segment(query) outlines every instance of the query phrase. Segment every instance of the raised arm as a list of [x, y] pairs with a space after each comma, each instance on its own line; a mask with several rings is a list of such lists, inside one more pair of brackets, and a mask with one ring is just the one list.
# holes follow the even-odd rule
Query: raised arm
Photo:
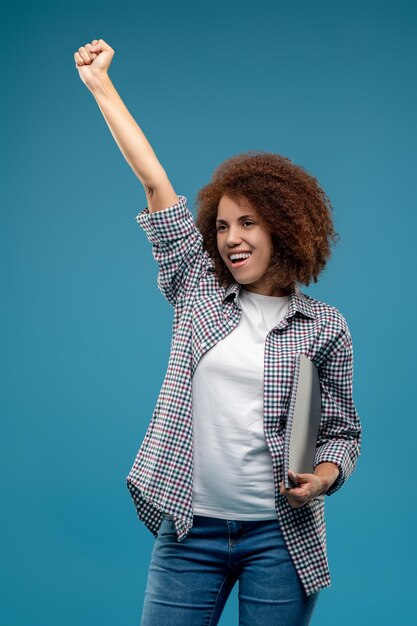
[[126, 107], [114, 86], [108, 74], [108, 70], [115, 52], [103, 39], [91, 41], [74, 53], [75, 64], [81, 79], [93, 95], [117, 144], [125, 158], [144, 187], [147, 198], [149, 211], [154, 212], [164, 209], [178, 202], [178, 197], [173, 188], [164, 169], [159, 161], [146, 137]]

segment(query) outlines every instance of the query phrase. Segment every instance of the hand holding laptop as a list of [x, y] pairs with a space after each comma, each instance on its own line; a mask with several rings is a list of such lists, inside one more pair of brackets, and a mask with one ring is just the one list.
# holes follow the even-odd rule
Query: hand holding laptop
[[287, 488], [284, 485], [284, 481], [280, 481], [280, 493], [286, 496], [292, 508], [298, 508], [310, 501], [322, 495], [324, 486], [322, 478], [314, 474], [306, 473], [295, 473], [290, 470], [289, 475], [290, 478], [295, 487]]

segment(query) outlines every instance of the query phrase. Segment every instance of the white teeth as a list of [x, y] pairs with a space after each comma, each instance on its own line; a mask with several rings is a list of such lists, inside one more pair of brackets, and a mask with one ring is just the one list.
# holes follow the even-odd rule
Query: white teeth
[[251, 253], [241, 253], [239, 254], [233, 254], [229, 257], [231, 260], [240, 259], [245, 259], [250, 257]]

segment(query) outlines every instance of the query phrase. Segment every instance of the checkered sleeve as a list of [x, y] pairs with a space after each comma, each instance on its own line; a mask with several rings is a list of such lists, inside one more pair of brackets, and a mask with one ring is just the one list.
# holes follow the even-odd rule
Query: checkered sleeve
[[191, 274], [191, 268], [203, 259], [203, 243], [202, 236], [195, 224], [193, 216], [187, 206], [187, 197], [179, 195], [177, 203], [166, 208], [155, 212], [150, 212], [147, 206], [136, 217], [136, 221], [143, 229], [152, 245], [153, 258], [159, 263], [158, 286], [161, 292], [174, 307], [180, 294]]
[[354, 470], [360, 453], [362, 432], [360, 421], [352, 396], [353, 390], [353, 353], [352, 340], [349, 330], [346, 325], [335, 340], [336, 346], [319, 369], [322, 400], [322, 415], [314, 463], [314, 468], [321, 462], [331, 462], [337, 465], [340, 471], [337, 479], [325, 493], [330, 496], [339, 489]]

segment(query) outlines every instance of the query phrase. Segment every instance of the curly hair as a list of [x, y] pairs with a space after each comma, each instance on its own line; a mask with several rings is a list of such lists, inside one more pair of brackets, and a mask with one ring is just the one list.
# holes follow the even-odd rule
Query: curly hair
[[225, 195], [244, 206], [252, 209], [270, 233], [273, 247], [270, 266], [265, 274], [265, 281], [269, 286], [287, 289], [294, 288], [297, 282], [309, 286], [311, 280], [316, 281], [331, 255], [330, 242], [336, 243], [341, 238], [334, 230], [332, 218], [333, 209], [330, 200], [315, 178], [301, 166], [278, 154], [252, 150], [228, 159], [215, 169], [210, 183], [199, 190], [196, 200], [197, 212], [196, 225], [202, 234], [204, 247], [214, 262], [214, 270], [221, 284], [227, 288], [235, 280], [218, 251], [216, 223], [218, 207], [221, 197]]

